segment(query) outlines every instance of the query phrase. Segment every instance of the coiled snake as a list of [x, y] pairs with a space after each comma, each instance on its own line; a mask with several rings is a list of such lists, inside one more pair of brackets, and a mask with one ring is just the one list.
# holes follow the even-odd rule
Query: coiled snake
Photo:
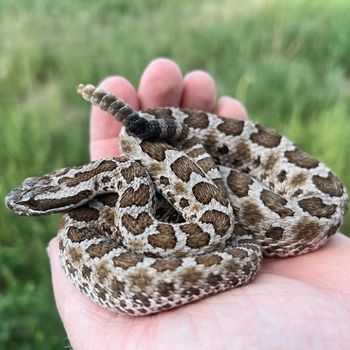
[[5, 198], [8, 208], [20, 215], [42, 215], [54, 213], [64, 213], [58, 233], [61, 263], [67, 275], [77, 288], [97, 303], [110, 309], [131, 315], [145, 315], [176, 307], [250, 282], [259, 270], [262, 255], [284, 257], [307, 253], [321, 246], [337, 231], [343, 220], [347, 205], [347, 195], [344, 187], [335, 175], [323, 164], [310, 156], [273, 130], [252, 122], [228, 119], [200, 111], [172, 108], [159, 108], [136, 112], [118, 98], [91, 85], [80, 84], [77, 91], [83, 98], [117, 118], [124, 126], [121, 137], [122, 157], [98, 160], [85, 165], [56, 171], [41, 177], [28, 178]]

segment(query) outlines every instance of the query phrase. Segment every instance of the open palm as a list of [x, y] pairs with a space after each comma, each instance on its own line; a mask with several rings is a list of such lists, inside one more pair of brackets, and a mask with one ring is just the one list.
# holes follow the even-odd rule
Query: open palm
[[[293, 349], [297, 348], [320, 349], [347, 349], [350, 343], [350, 240], [341, 234], [336, 234], [327, 245], [315, 252], [295, 258], [275, 259], [264, 259], [262, 269], [255, 280], [248, 285], [172, 310], [151, 316], [134, 318], [110, 312], [96, 305], [74, 288], [65, 275], [59, 263], [57, 238], [51, 241], [48, 250], [51, 262], [53, 285], [57, 306], [73, 349], [242, 349]], [[162, 106], [175, 106], [212, 111], [216, 108], [217, 114], [238, 119], [247, 119], [247, 114], [243, 106], [235, 99], [223, 97], [216, 104], [216, 92], [214, 80], [206, 72], [196, 71], [188, 74], [183, 78], [179, 67], [171, 60], [157, 59], [147, 67], [141, 79], [138, 93], [127, 80], [121, 77], [111, 77], [103, 81], [101, 87], [121, 97], [135, 109], [143, 109]], [[96, 159], [119, 155], [118, 142], [119, 124], [97, 108], [93, 108], [91, 122], [91, 158]]]

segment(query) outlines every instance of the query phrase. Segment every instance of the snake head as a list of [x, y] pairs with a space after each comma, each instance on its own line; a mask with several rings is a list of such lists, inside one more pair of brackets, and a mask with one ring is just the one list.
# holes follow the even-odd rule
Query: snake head
[[46, 214], [47, 208], [43, 208], [43, 197], [45, 196], [47, 201], [48, 193], [52, 193], [56, 190], [52, 180], [49, 176], [44, 176], [42, 177], [31, 177], [24, 180], [17, 188], [12, 191], [5, 197], [5, 201], [6, 205], [10, 210], [19, 215], [39, 215]]
[[39, 215], [45, 215], [53, 213], [62, 213], [67, 211], [88, 201], [92, 192], [89, 190], [80, 190], [79, 185], [72, 189], [67, 188], [62, 182], [67, 179], [64, 175], [69, 172], [69, 168], [61, 169], [40, 177], [30, 177], [26, 179], [15, 189], [8, 194], [5, 199], [6, 206], [13, 212], [18, 215], [32, 216]]

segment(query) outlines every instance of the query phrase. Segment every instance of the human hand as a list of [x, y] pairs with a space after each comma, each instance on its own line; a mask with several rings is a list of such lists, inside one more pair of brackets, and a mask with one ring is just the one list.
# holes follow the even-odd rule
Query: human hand
[[[75, 288], [64, 274], [59, 262], [57, 238], [51, 241], [48, 250], [51, 262], [52, 278], [57, 307], [73, 349], [242, 349], [270, 349], [274, 348], [293, 349], [297, 348], [338, 349], [348, 348], [350, 341], [350, 275], [348, 271], [350, 264], [350, 240], [341, 234], [336, 234], [327, 245], [315, 252], [298, 257], [279, 259], [264, 258], [263, 266], [256, 279], [246, 286], [231, 290], [182, 307], [151, 316], [131, 317], [111, 312], [96, 305]], [[191, 72], [183, 78], [179, 68], [174, 62], [159, 58], [147, 67], [141, 79], [138, 91], [123, 77], [110, 77], [102, 82], [102, 87], [122, 98], [136, 110], [168, 105], [211, 111], [216, 107], [216, 92], [214, 80], [205, 72]], [[92, 160], [119, 155], [117, 144], [120, 124], [97, 107], [93, 107], [91, 121], [91, 156]], [[236, 100], [224, 96], [217, 104], [216, 113], [228, 117], [246, 120], [247, 114], [243, 106]]]

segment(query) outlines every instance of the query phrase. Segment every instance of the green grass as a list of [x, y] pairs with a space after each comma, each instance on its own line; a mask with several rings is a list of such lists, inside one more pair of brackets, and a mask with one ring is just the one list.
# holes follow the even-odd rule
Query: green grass
[[[330, 1], [272, 1], [252, 0], [247, 2], [206, 0], [202, 1], [156, 0], [137, 1], [123, 0], [88, 1], [0, 0], [0, 194], [2, 198], [24, 178], [33, 175], [40, 175], [60, 167], [82, 164], [88, 161], [88, 122], [89, 106], [76, 95], [75, 86], [80, 82], [98, 82], [107, 75], [116, 74], [124, 75], [136, 85], [143, 69], [152, 58], [165, 55], [178, 62], [184, 72], [198, 68], [208, 70], [217, 80], [219, 93], [236, 96], [246, 105], [252, 119], [277, 128], [313, 155], [327, 163], [340, 177], [349, 189], [350, 181], [349, 165], [350, 135], [349, 119], [350, 99], [350, 27], [348, 23], [350, 11], [347, 0]], [[10, 213], [0, 201], [0, 347], [6, 349], [59, 349], [68, 344], [54, 305], [45, 247], [56, 230], [57, 218], [20, 218]], [[350, 232], [349, 217], [342, 228], [343, 232]]]

